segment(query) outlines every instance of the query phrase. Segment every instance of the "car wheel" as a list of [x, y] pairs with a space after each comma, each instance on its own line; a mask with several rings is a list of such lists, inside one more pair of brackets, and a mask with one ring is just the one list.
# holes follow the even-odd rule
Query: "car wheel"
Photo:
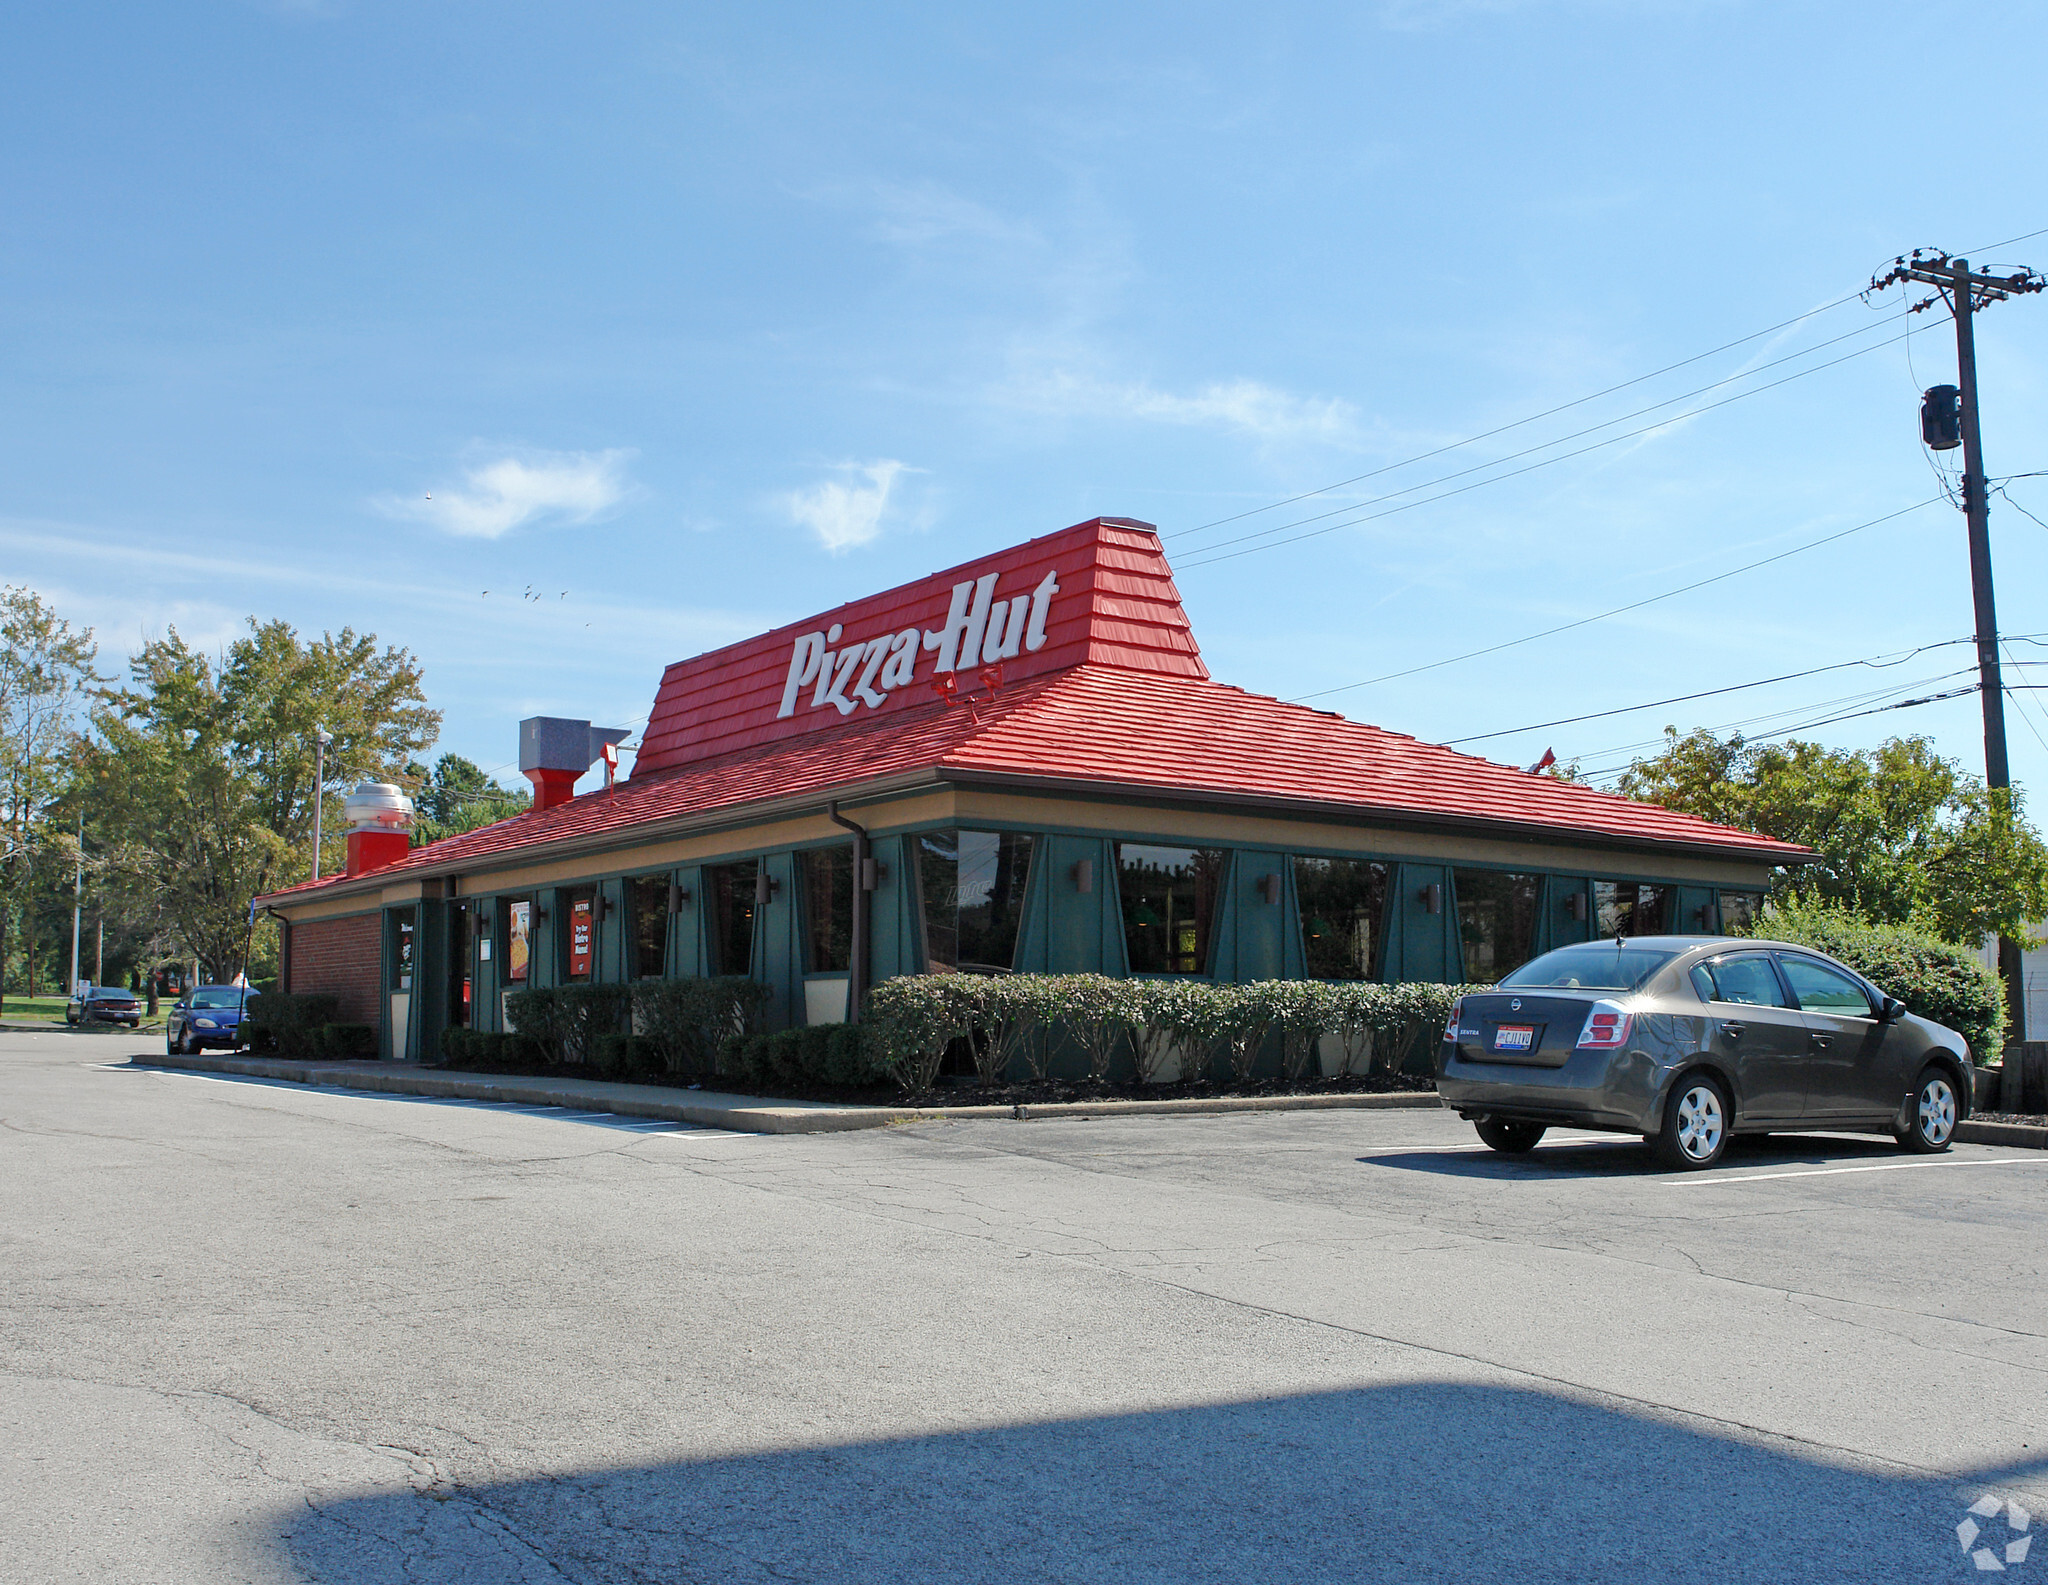
[[1527, 1122], [1488, 1118], [1476, 1122], [1475, 1127], [1481, 1141], [1494, 1151], [1512, 1155], [1526, 1154], [1536, 1146], [1547, 1131], [1545, 1125]]
[[1917, 1153], [1941, 1153], [1950, 1149], [1958, 1116], [1957, 1100], [1951, 1076], [1939, 1066], [1931, 1064], [1921, 1072], [1908, 1105], [1908, 1128], [1899, 1138], [1903, 1147]]
[[1707, 1075], [1697, 1075], [1687, 1078], [1669, 1099], [1663, 1127], [1656, 1139], [1656, 1151], [1666, 1165], [1682, 1170], [1699, 1170], [1713, 1166], [1721, 1159], [1728, 1143], [1731, 1118], [1729, 1104], [1720, 1083]]

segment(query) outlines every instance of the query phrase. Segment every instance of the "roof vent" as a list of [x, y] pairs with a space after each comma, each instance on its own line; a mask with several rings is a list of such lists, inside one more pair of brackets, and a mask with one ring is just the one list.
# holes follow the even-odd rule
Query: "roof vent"
[[358, 784], [345, 801], [344, 814], [349, 823], [346, 845], [347, 856], [346, 875], [354, 876], [383, 868], [404, 858], [409, 848], [414, 808], [412, 800], [395, 784], [366, 780]]
[[519, 768], [533, 782], [535, 810], [552, 808], [572, 798], [574, 785], [601, 756], [606, 746], [619, 743], [630, 735], [630, 728], [593, 727], [589, 721], [535, 716], [520, 722]]

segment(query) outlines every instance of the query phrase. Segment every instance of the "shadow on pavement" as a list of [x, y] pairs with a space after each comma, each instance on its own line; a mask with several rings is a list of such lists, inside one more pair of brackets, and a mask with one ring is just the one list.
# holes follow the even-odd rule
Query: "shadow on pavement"
[[[1542, 1144], [1526, 1155], [1512, 1156], [1496, 1152], [1475, 1140], [1468, 1149], [1392, 1151], [1357, 1157], [1359, 1165], [1465, 1178], [1516, 1179], [1603, 1176], [1659, 1176], [1673, 1172], [1657, 1160], [1651, 1148], [1634, 1136], [1617, 1134], [1605, 1139]], [[1716, 1169], [1774, 1166], [1819, 1166], [1904, 1158], [1897, 1144], [1889, 1139], [1775, 1134], [1768, 1136], [1739, 1136], [1732, 1140]]]
[[[1381, 1387], [647, 1466], [313, 1504], [285, 1518], [292, 1561], [318, 1581], [918, 1581], [1267, 1581], [1764, 1582], [1925, 1582], [1980, 1574], [1957, 1540], [1966, 1504], [2005, 1488], [1830, 1466], [1782, 1444], [1765, 1445], [1539, 1391], [1446, 1383]], [[1984, 1543], [2006, 1544], [2006, 1518], [1981, 1519]], [[2038, 1484], [2046, 1465], [1995, 1473]]]

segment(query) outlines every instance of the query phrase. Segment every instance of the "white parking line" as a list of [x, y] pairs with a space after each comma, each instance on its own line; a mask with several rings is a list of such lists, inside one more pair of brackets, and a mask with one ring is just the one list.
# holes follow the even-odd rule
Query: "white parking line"
[[1709, 1177], [1673, 1177], [1660, 1180], [1670, 1186], [1702, 1186], [1818, 1176], [1942, 1167], [2048, 1166], [2048, 1156], [2040, 1160], [2017, 1158], [1980, 1159], [1958, 1158], [1920, 1161], [1880, 1163], [1854, 1166]]

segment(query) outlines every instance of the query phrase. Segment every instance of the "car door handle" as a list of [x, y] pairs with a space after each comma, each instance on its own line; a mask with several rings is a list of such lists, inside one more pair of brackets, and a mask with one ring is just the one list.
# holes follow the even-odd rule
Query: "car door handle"
[[1744, 1032], [1745, 1025], [1735, 1022], [1724, 1022], [1721, 1026], [1721, 1031], [1724, 1036], [1731, 1039], [1740, 1039]]
[[1812, 1050], [1823, 1051], [1830, 1047], [1830, 1037], [1822, 1034], [1813, 1034], [1810, 1038]]

